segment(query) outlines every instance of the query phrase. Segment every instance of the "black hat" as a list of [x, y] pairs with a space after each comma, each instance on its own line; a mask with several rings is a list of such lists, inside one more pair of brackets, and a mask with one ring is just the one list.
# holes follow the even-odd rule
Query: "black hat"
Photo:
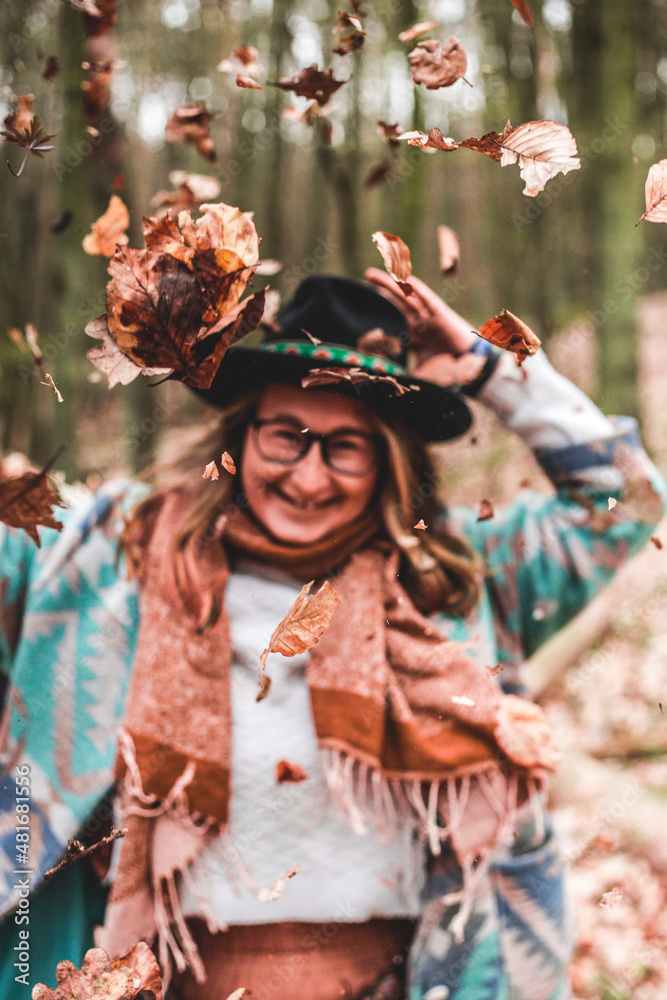
[[[357, 368], [374, 375], [387, 375], [411, 390], [399, 395], [389, 381], [336, 382], [336, 390], [359, 398], [380, 415], [391, 413], [404, 420], [426, 441], [437, 441], [457, 437], [469, 428], [472, 418], [466, 403], [455, 387], [446, 388], [411, 376], [406, 368], [409, 337], [405, 320], [400, 310], [370, 285], [340, 277], [313, 274], [302, 282], [292, 299], [277, 316], [279, 332], [269, 333], [260, 345], [252, 348], [240, 344], [228, 350], [210, 388], [198, 394], [213, 406], [224, 407], [245, 392], [273, 383], [299, 384], [315, 368]], [[392, 347], [391, 358], [384, 353], [373, 353], [373, 338], [364, 335], [381, 330]], [[363, 350], [358, 346], [363, 337]]]

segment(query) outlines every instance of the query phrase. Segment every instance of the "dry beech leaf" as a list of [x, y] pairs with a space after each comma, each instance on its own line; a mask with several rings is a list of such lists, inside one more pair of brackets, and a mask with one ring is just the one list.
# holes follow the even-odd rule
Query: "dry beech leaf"
[[479, 335], [496, 346], [514, 353], [517, 357], [520, 363], [526, 358], [535, 354], [541, 346], [541, 342], [528, 326], [510, 312], [504, 309], [500, 313], [485, 323], [478, 331]]
[[92, 230], [82, 241], [84, 251], [90, 255], [113, 256], [117, 245], [127, 245], [129, 239], [125, 232], [130, 222], [130, 216], [127, 208], [119, 196], [113, 194], [110, 199], [109, 205], [105, 213], [93, 223]]
[[326, 580], [318, 592], [310, 596], [311, 581], [302, 588], [296, 600], [271, 636], [268, 647], [262, 652], [260, 659], [260, 675], [265, 669], [268, 653], [278, 652], [285, 656], [293, 656], [306, 651], [314, 646], [329, 625], [333, 612], [340, 601], [335, 591]]
[[0, 472], [0, 521], [13, 527], [24, 529], [39, 548], [40, 542], [37, 526], [50, 527], [60, 531], [63, 525], [54, 518], [52, 507], [63, 506], [51, 485], [45, 472], [26, 471], [16, 476], [4, 477]]
[[637, 224], [645, 219], [652, 222], [667, 222], [667, 159], [663, 159], [650, 167], [645, 185], [645, 192], [646, 210], [639, 220]]
[[308, 779], [308, 773], [298, 764], [294, 762], [285, 760], [280, 760], [276, 766], [276, 779], [277, 783], [298, 783]]
[[109, 331], [106, 314], [91, 320], [85, 327], [85, 332], [89, 337], [102, 341], [86, 353], [87, 359], [99, 370], [107, 375], [109, 388], [113, 388], [116, 384], [127, 385], [140, 375], [148, 376], [170, 374], [172, 368], [148, 368], [137, 365], [120, 350]]
[[236, 474], [236, 467], [234, 462], [229, 453], [225, 451], [222, 454], [220, 462], [222, 467], [228, 472], [233, 475]]
[[388, 358], [397, 358], [401, 353], [402, 347], [400, 339], [396, 336], [388, 335], [382, 328], [378, 327], [368, 331], [358, 338], [357, 343], [357, 349], [365, 353], [376, 355]]
[[212, 461], [206, 465], [202, 478], [206, 479], [210, 479], [212, 481], [217, 481], [219, 478], [219, 472], [215, 461]]
[[398, 148], [400, 144], [399, 140], [400, 130], [398, 123], [389, 123], [382, 120], [377, 120], [378, 132], [388, 143], [391, 148]]
[[615, 907], [623, 899], [624, 895], [623, 891], [619, 887], [615, 887], [610, 890], [602, 894], [599, 904], [602, 908], [611, 909]]
[[397, 283], [405, 295], [411, 294], [413, 290], [408, 280], [412, 272], [412, 268], [409, 248], [399, 237], [382, 231], [378, 231], [372, 234], [372, 239], [382, 256], [385, 268], [390, 275]]
[[657, 549], [660, 550], [663, 548], [663, 544], [659, 537], [655, 536], [650, 536], [650, 540]]
[[348, 81], [334, 80], [331, 69], [320, 71], [317, 64], [313, 64], [290, 78], [283, 78], [276, 81], [275, 85], [283, 90], [292, 92], [297, 96], [302, 96], [315, 101], [321, 106], [327, 103], [332, 95]]
[[544, 189], [547, 181], [560, 173], [564, 174], [581, 167], [575, 140], [567, 126], [548, 120], [524, 123], [502, 137], [502, 151], [500, 162], [503, 167], [514, 163], [519, 156], [520, 176], [525, 182], [524, 194], [532, 198]]
[[112, 961], [102, 948], [94, 948], [87, 951], [80, 970], [70, 961], [59, 961], [56, 971], [57, 988], [53, 989], [43, 984], [37, 984], [32, 991], [32, 1000], [133, 1000], [153, 995], [156, 1000], [162, 999], [162, 980], [158, 964], [151, 950], [145, 942], [139, 942], [125, 955]]
[[420, 519], [418, 523], [413, 526], [414, 529], [422, 530], [426, 530], [427, 526], [424, 521], [423, 519]]
[[261, 90], [263, 89], [262, 85], [250, 77], [243, 74], [237, 74], [235, 81], [236, 86], [243, 89], [250, 89]]
[[489, 673], [492, 677], [498, 676], [504, 669], [502, 665], [498, 664], [493, 666], [487, 666], [486, 668]]
[[174, 111], [168, 121], [165, 130], [165, 139], [170, 142], [179, 143], [185, 142], [192, 145], [207, 159], [211, 162], [215, 162], [217, 157], [209, 130], [210, 122], [213, 117], [212, 112], [208, 111], [203, 104], [182, 106]]
[[534, 25], [534, 22], [532, 12], [526, 0], [511, 0], [512, 4], [523, 20], [531, 29]]
[[459, 79], [464, 77], [467, 67], [467, 58], [465, 50], [459, 40], [452, 36], [441, 43], [435, 39], [420, 42], [408, 56], [414, 84], [424, 84], [427, 89], [434, 90], [453, 85]]
[[282, 894], [286, 886], [288, 880], [296, 875], [301, 870], [298, 865], [288, 870], [285, 875], [276, 879], [271, 888], [260, 888], [257, 893], [257, 897], [260, 902], [269, 902], [279, 898]]
[[301, 386], [305, 388], [342, 382], [348, 382], [353, 385], [362, 382], [372, 382], [383, 383], [391, 387], [396, 395], [402, 395], [410, 391], [419, 391], [420, 386], [414, 385], [406, 386], [397, 381], [392, 375], [376, 375], [359, 368], [344, 368], [332, 368], [312, 369], [309, 374], [301, 380]]
[[494, 509], [492, 503], [487, 499], [483, 499], [480, 501], [479, 514], [478, 512], [477, 522], [485, 521], [494, 518]]
[[363, 183], [364, 187], [369, 188], [375, 187], [388, 179], [394, 171], [394, 162], [389, 159], [385, 159], [375, 164], [370, 168], [365, 177]]
[[252, 46], [246, 45], [237, 47], [233, 50], [231, 59], [223, 59], [217, 67], [217, 71], [237, 74], [240, 66], [244, 73], [251, 75], [260, 73], [264, 70], [258, 59], [259, 53], [257, 49]]
[[398, 40], [404, 43], [412, 42], [415, 38], [434, 30], [438, 27], [438, 22], [429, 21], [431, 22], [419, 22], [415, 24], [410, 28], [402, 32], [398, 36]]
[[560, 759], [560, 754], [552, 742], [548, 723], [541, 708], [533, 703], [514, 695], [504, 695], [500, 698], [497, 724], [494, 730], [494, 734], [501, 748], [514, 762], [526, 767], [542, 767], [555, 771]]
[[259, 689], [256, 698], [256, 702], [261, 702], [269, 695], [272, 681], [271, 677], [270, 677], [264, 673], [260, 678], [259, 683]]
[[438, 225], [437, 230], [437, 234], [439, 253], [439, 261], [441, 273], [446, 274], [450, 274], [455, 272], [458, 266], [460, 259], [460, 252], [458, 236], [452, 229], [444, 225]]
[[435, 127], [426, 134], [420, 131], [410, 131], [402, 133], [396, 138], [401, 141], [406, 141], [411, 145], [419, 146], [427, 151], [444, 150], [451, 151], [456, 149], [460, 146], [455, 140], [449, 137], [444, 137], [442, 132], [439, 128]]
[[339, 35], [338, 42], [338, 46], [332, 50], [336, 54], [343, 56], [362, 47], [364, 43], [366, 33], [363, 29], [362, 24], [359, 18], [353, 14], [339, 10], [338, 15], [339, 19], [337, 25], [333, 28], [334, 33]]

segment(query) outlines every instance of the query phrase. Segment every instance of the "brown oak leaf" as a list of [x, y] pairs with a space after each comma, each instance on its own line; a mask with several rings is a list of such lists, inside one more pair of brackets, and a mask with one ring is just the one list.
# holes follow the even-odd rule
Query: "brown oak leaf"
[[308, 779], [308, 773], [298, 764], [294, 762], [286, 760], [280, 760], [276, 766], [276, 779], [277, 783], [298, 783]]
[[317, 64], [313, 64], [302, 70], [291, 78], [283, 78], [276, 81], [275, 86], [286, 91], [291, 91], [297, 96], [302, 96], [317, 101], [318, 105], [322, 106], [327, 103], [332, 95], [348, 81], [334, 80], [331, 69], [319, 71]]
[[441, 43], [435, 39], [427, 40], [419, 43], [408, 56], [414, 84], [424, 84], [427, 89], [433, 90], [451, 86], [459, 79], [464, 77], [467, 67], [467, 58], [465, 50], [459, 40], [453, 35]]
[[327, 580], [315, 594], [309, 593], [313, 584], [312, 580], [302, 588], [295, 602], [273, 632], [268, 646], [260, 655], [260, 678], [265, 668], [268, 655], [272, 652], [278, 652], [285, 656], [293, 656], [306, 651], [316, 644], [321, 636], [328, 627], [333, 613], [340, 599]]
[[639, 222], [645, 219], [652, 222], [667, 222], [667, 159], [663, 159], [650, 167], [645, 185], [645, 192], [646, 210], [638, 221]]
[[172, 368], [148, 368], [137, 365], [120, 350], [109, 331], [106, 313], [89, 322], [85, 328], [85, 334], [101, 342], [87, 352], [86, 356], [90, 362], [107, 376], [109, 389], [118, 384], [127, 385], [140, 375], [151, 376], [171, 373]]
[[496, 346], [514, 353], [517, 357], [520, 363], [528, 357], [535, 354], [541, 346], [541, 342], [528, 326], [507, 310], [503, 309], [500, 313], [485, 323], [478, 331], [483, 338]]
[[83, 240], [83, 250], [90, 255], [99, 255], [109, 257], [113, 256], [117, 245], [127, 245], [129, 239], [125, 232], [129, 225], [130, 219], [128, 210], [121, 198], [114, 194], [111, 197], [107, 211], [93, 223], [92, 230]]
[[18, 475], [4, 476], [0, 468], [0, 521], [13, 527], [25, 530], [39, 548], [40, 540], [37, 527], [42, 526], [53, 528], [58, 531], [62, 530], [63, 525], [54, 518], [52, 507], [63, 505], [49, 482], [46, 472], [26, 471]]
[[165, 130], [165, 139], [170, 142], [179, 143], [186, 142], [192, 145], [207, 159], [211, 162], [216, 162], [217, 156], [210, 133], [209, 128], [213, 115], [202, 103], [180, 107], [174, 111], [168, 121]]
[[70, 961], [59, 961], [56, 971], [57, 988], [53, 989], [43, 984], [37, 984], [32, 991], [32, 1000], [136, 1000], [146, 1000], [150, 997], [162, 1000], [162, 980], [157, 961], [146, 942], [139, 942], [125, 955], [112, 961], [102, 948], [93, 948], [86, 953], [80, 970]]
[[458, 266], [460, 259], [460, 250], [458, 236], [452, 229], [444, 225], [438, 225], [437, 230], [440, 269], [443, 274], [450, 274], [455, 272]]
[[405, 295], [411, 294], [413, 290], [408, 280], [412, 272], [412, 268], [409, 249], [400, 237], [381, 231], [372, 234], [372, 240], [381, 254], [386, 270], [397, 283]]

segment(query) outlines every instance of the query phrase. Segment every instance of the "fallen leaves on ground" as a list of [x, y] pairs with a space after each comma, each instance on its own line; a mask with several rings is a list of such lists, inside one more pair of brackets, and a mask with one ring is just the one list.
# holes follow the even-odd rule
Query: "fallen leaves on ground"
[[271, 888], [260, 888], [257, 893], [257, 897], [260, 902], [269, 902], [279, 898], [282, 894], [286, 886], [288, 880], [300, 872], [300, 866], [296, 866], [288, 870], [285, 875], [276, 879]]
[[46, 472], [26, 471], [18, 475], [5, 476], [0, 465], [0, 521], [13, 527], [25, 530], [39, 548], [40, 540], [37, 527], [42, 526], [50, 527], [60, 531], [63, 525], [54, 518], [52, 507], [62, 505], [57, 494], [49, 482]]
[[428, 21], [430, 22], [417, 22], [412, 27], [398, 34], [398, 40], [404, 43], [412, 42], [416, 38], [431, 31], [438, 27], [438, 22]]
[[129, 211], [120, 197], [114, 194], [111, 198], [107, 210], [93, 224], [91, 233], [87, 234], [82, 241], [84, 251], [89, 254], [110, 257], [115, 253], [117, 245], [126, 245], [129, 241], [126, 231], [130, 222]]
[[301, 380], [301, 386], [305, 388], [344, 382], [355, 384], [366, 382], [384, 383], [392, 388], [396, 395], [402, 395], [407, 392], [420, 389], [417, 385], [411, 386], [403, 385], [390, 375], [376, 375], [359, 368], [344, 368], [330, 368], [312, 369], [309, 374]]
[[294, 762], [285, 760], [280, 760], [276, 766], [276, 779], [277, 783], [300, 783], [308, 778], [307, 772], [298, 764]]
[[414, 84], [424, 84], [427, 89], [434, 90], [453, 85], [459, 79], [464, 77], [467, 67], [467, 58], [465, 50], [460, 42], [455, 36], [451, 36], [443, 42], [433, 39], [420, 42], [408, 56]]
[[663, 159], [650, 167], [645, 185], [645, 192], [646, 210], [638, 221], [640, 222], [645, 219], [652, 222], [667, 222], [667, 159]]
[[260, 678], [265, 668], [268, 655], [272, 652], [278, 652], [285, 656], [294, 656], [313, 647], [328, 627], [333, 613], [341, 601], [327, 580], [315, 594], [309, 594], [313, 580], [302, 588], [295, 602], [273, 632], [268, 646], [260, 655]]
[[217, 156], [210, 133], [210, 123], [213, 117], [213, 113], [207, 110], [203, 103], [183, 106], [175, 110], [170, 117], [165, 128], [165, 139], [170, 142], [191, 144], [207, 159], [211, 162], [216, 162]]
[[486, 322], [478, 331], [479, 335], [496, 346], [514, 353], [520, 362], [535, 354], [541, 346], [541, 342], [528, 326], [507, 310], [503, 309], [501, 313]]
[[460, 250], [458, 236], [452, 229], [444, 225], [438, 225], [437, 230], [437, 234], [439, 254], [439, 265], [442, 274], [450, 274], [454, 273], [458, 266], [460, 259]]
[[302, 96], [315, 101], [321, 106], [327, 103], [332, 95], [348, 81], [335, 80], [330, 69], [320, 71], [316, 63], [309, 67], [305, 68], [291, 78], [283, 78], [276, 81], [274, 85], [283, 90], [292, 92], [297, 96]]
[[400, 237], [380, 230], [372, 234], [372, 240], [381, 254], [386, 270], [399, 286], [405, 295], [411, 294], [413, 290], [408, 280], [412, 273], [412, 268], [409, 248]]
[[80, 970], [70, 961], [59, 961], [56, 971], [57, 988], [53, 989], [43, 984], [37, 984], [32, 991], [32, 1000], [135, 1000], [162, 999], [162, 980], [157, 961], [148, 945], [142, 941], [137, 944], [125, 955], [112, 961], [102, 948], [94, 948], [87, 951]]

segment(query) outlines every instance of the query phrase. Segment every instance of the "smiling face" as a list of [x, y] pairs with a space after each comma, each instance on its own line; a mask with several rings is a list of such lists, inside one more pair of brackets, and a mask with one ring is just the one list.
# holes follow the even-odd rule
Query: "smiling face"
[[[372, 412], [360, 401], [330, 392], [283, 385], [272, 385], [267, 388], [260, 399], [255, 417], [258, 422], [271, 421], [261, 429], [255, 423], [249, 426], [245, 434], [240, 473], [242, 487], [246, 494], [251, 513], [276, 540], [293, 544], [310, 544], [331, 535], [364, 513], [371, 503], [379, 475], [378, 446], [373, 439], [377, 432]], [[362, 474], [349, 475], [326, 463], [322, 442], [301, 438], [302, 430], [314, 435], [337, 435], [328, 441], [329, 460], [337, 467], [363, 469]], [[310, 445], [305, 455], [294, 462], [276, 461], [275, 456], [289, 457], [302, 442]]]

